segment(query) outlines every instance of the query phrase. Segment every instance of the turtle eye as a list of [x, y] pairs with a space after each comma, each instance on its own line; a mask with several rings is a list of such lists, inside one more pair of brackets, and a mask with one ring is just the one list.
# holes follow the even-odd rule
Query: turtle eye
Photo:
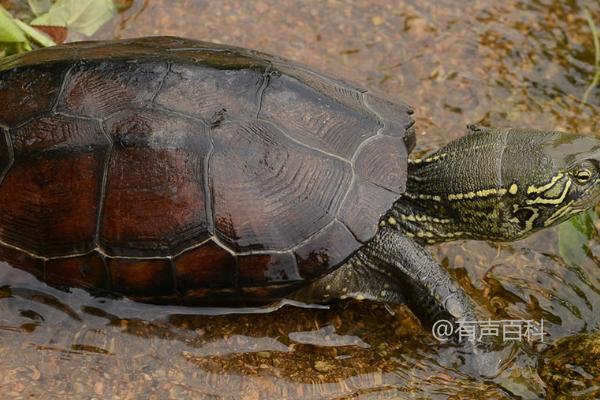
[[578, 183], [582, 184], [586, 184], [587, 183], [591, 180], [592, 176], [592, 171], [586, 168], [581, 168], [576, 170], [573, 173], [574, 178], [576, 179]]
[[598, 169], [597, 165], [593, 162], [589, 160], [585, 160], [581, 162], [574, 165], [570, 168], [569, 173], [575, 182], [580, 185], [584, 185], [589, 183], [593, 179], [597, 173]]

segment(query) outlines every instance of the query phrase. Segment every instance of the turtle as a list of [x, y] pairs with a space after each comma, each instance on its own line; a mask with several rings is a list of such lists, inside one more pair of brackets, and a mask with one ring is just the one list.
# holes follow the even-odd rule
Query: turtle
[[269, 304], [286, 298], [307, 303], [326, 303], [348, 298], [407, 304], [422, 321], [475, 319], [475, 303], [425, 249], [425, 245], [452, 240], [513, 241], [555, 224], [593, 206], [600, 197], [600, 140], [589, 135], [524, 128], [492, 128], [469, 125], [466, 135], [421, 158], [408, 159], [415, 145], [415, 127], [410, 106], [341, 79], [279, 57], [248, 49], [173, 37], [151, 37], [124, 40], [70, 43], [1, 59], [0, 63], [0, 261], [27, 271], [53, 287], [86, 289], [94, 295], [127, 297], [141, 302], [193, 306]]

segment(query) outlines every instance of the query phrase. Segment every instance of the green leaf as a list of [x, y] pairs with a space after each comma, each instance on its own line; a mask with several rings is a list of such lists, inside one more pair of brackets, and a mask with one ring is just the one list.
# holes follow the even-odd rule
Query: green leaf
[[595, 223], [596, 215], [594, 210], [588, 210], [587, 212], [581, 213], [576, 216], [558, 226], [559, 244], [559, 253], [568, 265], [573, 266], [579, 266], [588, 258], [589, 250], [588, 244], [590, 239], [594, 236], [596, 232]]
[[16, 42], [8, 43], [4, 43], [0, 42], [0, 48], [4, 49], [4, 55], [6, 56], [10, 55], [17, 54], [31, 50], [31, 46], [27, 43]]
[[20, 53], [21, 52], [31, 50], [30, 44], [24, 33], [19, 27], [11, 15], [0, 4], [0, 47], [2, 55], [3, 56]]
[[53, 46], [56, 44], [48, 35], [26, 24], [18, 19], [15, 19], [14, 21], [24, 33], [34, 41], [40, 45], [44, 47], [48, 47]]
[[14, 21], [13, 17], [0, 4], [0, 42], [7, 43], [23, 43], [27, 42], [27, 38], [25, 36], [23, 32]]
[[28, 0], [28, 3], [31, 10], [36, 16], [39, 16], [49, 11], [51, 7], [51, 0]]
[[98, 29], [112, 18], [115, 14], [116, 10], [112, 0], [57, 0], [52, 6], [49, 11], [32, 21], [31, 25], [62, 26], [89, 36], [93, 35]]
[[595, 67], [596, 71], [591, 83], [587, 88], [583, 95], [582, 104], [586, 104], [593, 89], [600, 84], [600, 36], [597, 29], [594, 21], [590, 12], [584, 7], [584, 13], [591, 31], [595, 50]]
[[55, 26], [67, 27], [69, 20], [70, 15], [67, 7], [61, 6], [59, 2], [56, 2], [47, 13], [43, 14], [37, 18], [30, 22], [32, 26], [38, 25]]

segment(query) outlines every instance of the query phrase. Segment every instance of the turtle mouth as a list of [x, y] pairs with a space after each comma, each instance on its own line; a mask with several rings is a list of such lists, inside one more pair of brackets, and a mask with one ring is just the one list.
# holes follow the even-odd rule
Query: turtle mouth
[[573, 208], [577, 208], [581, 211], [584, 211], [589, 208], [596, 206], [600, 201], [600, 177], [598, 177], [590, 184], [588, 188], [582, 196], [574, 201]]
[[573, 192], [569, 199], [565, 201], [562, 205], [556, 208], [553, 212], [544, 222], [544, 226], [547, 227], [564, 221], [575, 215], [585, 211], [593, 207], [600, 202], [600, 177], [598, 177], [584, 188]]

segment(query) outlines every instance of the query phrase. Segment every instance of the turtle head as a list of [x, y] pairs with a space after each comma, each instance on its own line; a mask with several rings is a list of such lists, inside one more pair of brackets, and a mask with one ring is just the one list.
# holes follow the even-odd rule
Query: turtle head
[[572, 216], [594, 206], [600, 199], [600, 140], [590, 136], [567, 133], [512, 129], [506, 130], [507, 146], [504, 151], [502, 167], [502, 180], [507, 189], [507, 196], [498, 197], [499, 204], [506, 203], [509, 222], [513, 223], [514, 228], [508, 231], [513, 234], [506, 240], [517, 239], [537, 230], [563, 222]]
[[522, 130], [513, 130], [513, 136], [508, 153], [504, 156], [506, 164], [503, 169], [503, 180], [511, 185], [514, 183], [519, 189], [511, 203], [513, 217], [524, 230], [523, 234], [560, 223], [572, 216], [594, 206], [600, 199], [600, 140], [591, 136], [557, 132], [546, 132]]
[[464, 238], [504, 241], [516, 240], [536, 231], [559, 223], [578, 213], [594, 206], [600, 199], [600, 140], [592, 136], [525, 129], [498, 129], [471, 127], [468, 135], [452, 142], [436, 152], [424, 158], [410, 161], [406, 194], [395, 207], [401, 228], [428, 243]]

